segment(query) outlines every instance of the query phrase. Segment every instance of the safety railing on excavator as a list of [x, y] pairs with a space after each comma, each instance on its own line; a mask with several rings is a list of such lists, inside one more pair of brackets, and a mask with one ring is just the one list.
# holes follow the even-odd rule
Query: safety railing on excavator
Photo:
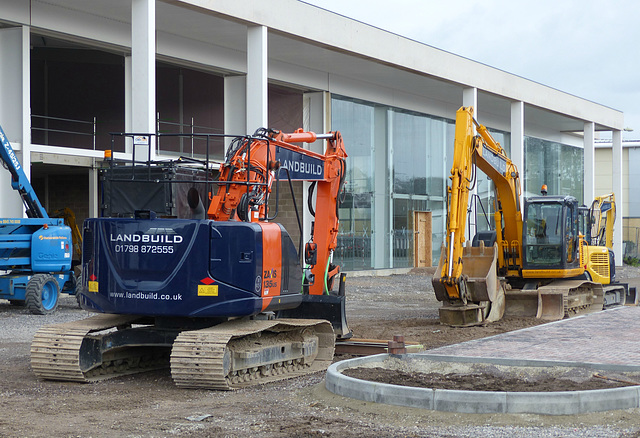
[[[222, 181], [218, 179], [220, 167], [224, 161], [217, 154], [212, 158], [210, 151], [213, 145], [223, 141], [227, 138], [240, 139], [247, 142], [262, 141], [269, 143], [273, 140], [260, 130], [253, 135], [235, 135], [212, 133], [110, 133], [112, 149], [105, 152], [105, 161], [107, 170], [101, 170], [109, 175], [103, 178], [107, 183], [105, 198], [112, 199], [113, 183], [149, 182], [158, 183], [175, 183], [181, 185], [203, 185], [198, 194], [201, 200], [209, 197], [214, 187], [227, 184], [246, 186], [247, 196], [252, 187], [268, 187], [268, 182], [250, 181], [250, 172], [245, 172], [247, 177], [246, 181]], [[197, 139], [205, 143], [203, 159], [185, 156], [180, 156], [174, 159], [166, 160], [152, 159], [158, 142], [178, 138]], [[293, 189], [289, 168], [281, 167], [275, 173], [274, 183], [275, 189], [275, 203], [272, 210], [273, 214], [260, 217], [259, 221], [272, 221], [278, 216], [279, 206], [281, 170], [287, 178], [291, 195], [295, 193]], [[194, 178], [173, 179], [167, 180], [154, 170], [166, 165], [174, 169], [188, 169]], [[302, 252], [302, 222], [297, 203], [294, 195], [293, 204], [300, 233], [299, 251]], [[113, 216], [114, 212], [105, 207], [103, 202], [103, 216]], [[275, 161], [275, 157], [271, 157], [271, 148], [267, 147], [267, 162]], [[246, 163], [251, 162], [251, 147], [246, 150]], [[115, 151], [127, 153], [119, 155], [126, 158], [116, 159]], [[195, 209], [189, 198], [189, 207]], [[132, 216], [136, 212], [128, 212]], [[191, 194], [186, 193], [188, 199]]]

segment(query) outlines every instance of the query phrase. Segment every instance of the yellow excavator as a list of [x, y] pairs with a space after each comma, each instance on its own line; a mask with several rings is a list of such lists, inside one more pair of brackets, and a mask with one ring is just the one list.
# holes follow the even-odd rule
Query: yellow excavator
[[[446, 240], [442, 248], [439, 263], [432, 281], [437, 299], [443, 303], [439, 311], [441, 323], [454, 326], [471, 326], [499, 320], [505, 315], [534, 316], [542, 319], [555, 320], [578, 314], [602, 310], [604, 305], [624, 304], [627, 285], [615, 282], [615, 264], [612, 250], [586, 240], [584, 211], [573, 196], [538, 196], [525, 199], [524, 206], [520, 205], [520, 176], [517, 168], [486, 128], [474, 119], [472, 107], [461, 107], [456, 114], [454, 155], [448, 191]], [[495, 230], [478, 232], [471, 242], [465, 240], [465, 229], [470, 191], [475, 183], [477, 170], [483, 171], [495, 184]]]

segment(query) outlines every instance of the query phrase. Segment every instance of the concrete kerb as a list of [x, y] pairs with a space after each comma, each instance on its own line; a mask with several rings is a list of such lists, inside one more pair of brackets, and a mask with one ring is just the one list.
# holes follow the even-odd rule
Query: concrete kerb
[[[384, 361], [391, 357], [387, 354], [378, 355], [340, 361], [331, 365], [327, 371], [325, 386], [330, 392], [346, 397], [371, 402], [441, 411], [464, 413], [524, 413], [550, 415], [568, 415], [640, 407], [640, 386], [634, 386], [597, 390], [550, 392], [506, 392], [472, 391], [409, 387], [374, 382], [357, 379], [341, 374], [345, 369], [365, 366], [373, 366], [377, 363], [384, 367]], [[506, 366], [531, 367], [577, 367], [620, 372], [640, 371], [638, 366], [579, 363], [571, 362], [444, 356], [418, 353], [399, 356], [402, 361], [432, 361], [474, 363], [483, 363]]]

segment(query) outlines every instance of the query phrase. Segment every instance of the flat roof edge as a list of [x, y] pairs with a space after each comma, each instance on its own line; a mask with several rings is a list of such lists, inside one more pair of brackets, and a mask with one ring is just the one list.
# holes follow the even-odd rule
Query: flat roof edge
[[[239, 20], [249, 24], [262, 25], [280, 33], [289, 34], [303, 40], [322, 45], [329, 49], [344, 52], [421, 74], [438, 78], [467, 87], [471, 87], [580, 119], [592, 121], [599, 125], [615, 130], [622, 130], [624, 126], [623, 112], [534, 81], [390, 32], [298, 0], [247, 0], [231, 2], [215, 2], [208, 0], [167, 0], [168, 3], [207, 10], [234, 20]], [[279, 11], [287, 11], [286, 20]]]

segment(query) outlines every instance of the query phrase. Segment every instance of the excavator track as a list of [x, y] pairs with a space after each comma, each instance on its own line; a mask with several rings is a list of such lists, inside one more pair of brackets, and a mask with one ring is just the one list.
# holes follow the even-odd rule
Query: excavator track
[[122, 359], [114, 361], [105, 361], [98, 366], [103, 372], [99, 372], [92, 368], [84, 370], [81, 357], [83, 343], [91, 333], [129, 326], [141, 317], [126, 315], [97, 315], [87, 319], [42, 327], [35, 334], [31, 343], [31, 368], [38, 378], [42, 379], [87, 382], [107, 377], [105, 372], [111, 367], [111, 372], [115, 375], [122, 375], [127, 367]]
[[45, 326], [39, 329], [34, 336], [31, 346], [31, 368], [38, 378], [53, 380], [88, 382], [159, 368], [166, 366], [166, 359], [162, 360], [163, 353], [159, 350], [154, 352], [147, 351], [130, 354], [123, 351], [115, 351], [101, 356], [99, 361], [88, 361], [95, 342], [90, 342], [101, 338], [96, 333], [105, 331], [114, 333], [119, 329], [129, 328], [134, 323], [140, 320], [140, 316], [100, 314], [86, 319], [60, 324]]
[[209, 328], [194, 331], [182, 332], [175, 341], [171, 356], [171, 371], [174, 382], [180, 387], [228, 390], [294, 377], [326, 369], [333, 359], [335, 338], [331, 323], [321, 320], [287, 319], [275, 320], [235, 320]]
[[145, 322], [144, 318], [137, 316], [100, 314], [84, 320], [42, 327], [34, 336], [31, 347], [31, 366], [37, 377], [43, 379], [82, 382], [91, 382], [170, 366], [173, 379], [179, 387], [227, 390], [289, 378], [327, 369], [333, 359], [335, 338], [332, 326], [328, 321], [297, 319], [253, 320], [237, 319], [199, 330], [183, 331], [157, 328]]

